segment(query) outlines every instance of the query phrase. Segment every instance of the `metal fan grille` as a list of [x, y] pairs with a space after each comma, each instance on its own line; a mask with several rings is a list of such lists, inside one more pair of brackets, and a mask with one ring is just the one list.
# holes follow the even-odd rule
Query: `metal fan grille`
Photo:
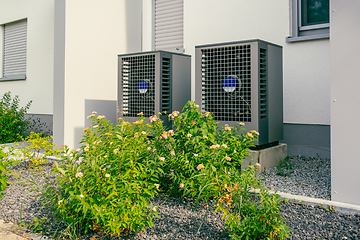
[[[144, 55], [140, 56], [122, 57], [122, 82], [123, 100], [122, 98], [123, 106], [123, 114], [130, 117], [136, 117], [138, 113], [142, 112], [145, 117], [149, 117], [155, 114], [155, 55]], [[141, 93], [140, 88], [142, 91]]]
[[[220, 47], [207, 49], [202, 49], [202, 111], [212, 112], [216, 121], [232, 121], [251, 122], [251, 45], [241, 45], [239, 46]], [[237, 79], [235, 83], [237, 87], [232, 92], [228, 92], [223, 89], [225, 79], [230, 76]]]

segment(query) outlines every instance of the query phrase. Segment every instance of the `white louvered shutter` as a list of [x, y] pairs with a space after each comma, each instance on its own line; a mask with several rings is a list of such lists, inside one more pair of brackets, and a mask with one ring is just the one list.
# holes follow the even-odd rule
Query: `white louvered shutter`
[[3, 71], [3, 77], [7, 78], [8, 77], [14, 77], [25, 78], [26, 70], [26, 60], [27, 38], [27, 22], [28, 21], [24, 20], [19, 21], [7, 24], [4, 25], [4, 48]]
[[155, 0], [155, 50], [164, 50], [182, 52], [183, 50], [183, 0]]

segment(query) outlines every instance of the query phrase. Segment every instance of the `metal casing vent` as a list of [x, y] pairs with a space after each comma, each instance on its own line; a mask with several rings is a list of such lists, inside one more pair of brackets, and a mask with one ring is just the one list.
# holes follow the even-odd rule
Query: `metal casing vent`
[[[128, 121], [136, 121], [138, 118], [138, 113], [142, 112], [146, 118], [154, 115], [158, 115], [159, 112], [168, 114], [175, 110], [180, 111], [183, 107], [191, 98], [191, 74], [190, 70], [191, 60], [190, 56], [186, 55], [163, 51], [155, 51], [153, 52], [146, 52], [122, 55], [119, 55], [118, 65], [119, 69], [118, 82], [118, 115], [128, 119]], [[164, 114], [161, 118], [166, 121], [168, 117]]]
[[203, 112], [212, 112], [215, 120], [222, 124], [236, 125], [239, 122], [245, 122], [247, 130], [256, 130], [260, 132], [259, 141], [255, 144], [260, 145], [265, 145], [279, 142], [283, 137], [283, 118], [282, 51], [282, 47], [271, 43], [260, 40], [250, 40], [235, 42], [197, 46], [195, 50], [195, 97]]

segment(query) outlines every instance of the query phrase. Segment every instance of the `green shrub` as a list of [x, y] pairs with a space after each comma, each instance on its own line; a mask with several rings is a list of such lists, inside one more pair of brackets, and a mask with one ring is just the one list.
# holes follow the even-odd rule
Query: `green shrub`
[[[139, 112], [139, 120], [131, 124], [121, 119], [115, 128], [102, 116], [89, 115], [94, 124], [85, 129], [80, 149], [74, 150], [63, 147], [64, 154], [60, 163], [56, 163], [53, 172], [58, 175], [54, 183], [48, 177], [46, 187], [38, 189], [40, 198], [54, 209], [56, 216], [64, 220], [68, 226], [77, 226], [77, 233], [90, 230], [103, 230], [109, 233], [119, 233], [126, 230], [137, 231], [153, 226], [153, 217], [158, 215], [157, 208], [150, 204], [150, 199], [162, 189], [173, 195], [191, 196], [204, 201], [216, 198], [216, 211], [221, 210], [226, 220], [225, 224], [233, 239], [282, 239], [287, 236], [288, 230], [280, 216], [279, 197], [262, 188], [261, 180], [255, 176], [255, 171], [260, 165], [250, 166], [243, 171], [238, 170], [253, 143], [259, 133], [252, 131], [246, 132], [242, 122], [232, 127], [227, 125], [219, 127], [209, 112], [201, 114], [194, 102], [188, 102], [181, 113], [176, 111], [168, 115], [173, 124], [173, 130], [166, 129], [158, 116], [151, 116], [147, 122]], [[252, 189], [260, 189], [259, 194], [253, 194]]]
[[[197, 105], [192, 102], [190, 102], [184, 106], [183, 113], [175, 112], [169, 114], [169, 119], [173, 121], [173, 130], [165, 131], [161, 121], [156, 116], [150, 117], [150, 125], [154, 138], [151, 142], [151, 148], [148, 153], [154, 157], [165, 157], [164, 173], [168, 173], [161, 180], [168, 182], [168, 191], [173, 194], [178, 195], [189, 195], [193, 197], [197, 196], [200, 192], [203, 186], [207, 184], [208, 179], [204, 178], [206, 170], [210, 170], [215, 173], [210, 177], [219, 181], [227, 181], [229, 175], [235, 173], [242, 163], [241, 159], [244, 159], [248, 154], [249, 147], [254, 146], [253, 141], [257, 139], [257, 132], [244, 133], [243, 123], [240, 123], [233, 127], [227, 125], [221, 128], [217, 124], [209, 112], [200, 113]], [[207, 199], [218, 194], [219, 185], [213, 184], [207, 188], [206, 195], [201, 195]], [[224, 175], [218, 175], [220, 169]]]
[[29, 126], [29, 121], [25, 119], [25, 115], [30, 107], [32, 100], [24, 106], [26, 107], [19, 107], [20, 100], [17, 95], [12, 99], [10, 91], [4, 94], [0, 100], [0, 144], [5, 143], [20, 141], [22, 136], [26, 136], [26, 131]]
[[158, 177], [160, 160], [148, 158], [146, 152], [148, 145], [147, 133], [139, 130], [139, 126], [121, 120], [115, 129], [103, 117], [93, 114], [88, 117], [93, 120], [93, 126], [85, 129], [81, 148], [75, 150], [64, 147], [64, 155], [60, 164], [56, 163], [53, 172], [59, 175], [54, 183], [48, 180], [45, 188], [38, 190], [45, 201], [55, 209], [56, 216], [61, 218], [69, 225], [76, 225], [79, 232], [91, 230], [102, 230], [107, 232], [120, 234], [124, 230], [140, 231], [146, 226], [153, 227], [153, 217], [158, 215], [156, 207], [150, 204], [150, 200], [159, 190]]

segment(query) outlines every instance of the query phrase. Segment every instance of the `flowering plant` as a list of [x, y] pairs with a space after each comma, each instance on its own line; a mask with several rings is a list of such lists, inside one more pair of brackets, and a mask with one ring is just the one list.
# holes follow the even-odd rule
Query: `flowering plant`
[[76, 150], [63, 146], [64, 154], [59, 164], [55, 163], [53, 173], [57, 174], [55, 182], [49, 182], [41, 196], [45, 196], [48, 202], [55, 210], [56, 216], [62, 218], [68, 225], [75, 223], [79, 231], [98, 230], [119, 234], [125, 230], [139, 231], [144, 229], [144, 226], [153, 226], [153, 216], [158, 216], [157, 207], [151, 205], [149, 200], [157, 193], [159, 188], [158, 177], [160, 159], [148, 158], [146, 154], [149, 145], [146, 132], [141, 131], [144, 121], [140, 120], [136, 123], [131, 124], [120, 119], [118, 124], [115, 128], [102, 116], [96, 116], [94, 112], [90, 117], [94, 125], [84, 129], [84, 136], [81, 142], [82, 146]]
[[[173, 121], [173, 129], [166, 131], [160, 119], [155, 116], [150, 117], [150, 124], [151, 134], [155, 137], [151, 143], [151, 149], [150, 153], [156, 150], [157, 155], [165, 157], [165, 162], [163, 170], [165, 173], [160, 180], [167, 182], [167, 190], [171, 193], [177, 195], [189, 195], [193, 197], [197, 196], [208, 180], [203, 177], [209, 171], [215, 173], [214, 179], [222, 178], [227, 176], [229, 172], [235, 172], [237, 167], [241, 165], [241, 160], [247, 156], [249, 148], [253, 146], [253, 141], [257, 139], [257, 131], [244, 133], [243, 123], [239, 123], [238, 126], [232, 127], [226, 125], [220, 128], [214, 120], [211, 113], [208, 112], [200, 113], [199, 106], [193, 102], [189, 102], [185, 105], [182, 113], [175, 111], [169, 115], [169, 120]], [[203, 192], [207, 199], [217, 192], [217, 186], [213, 185], [207, 191]], [[224, 176], [219, 176], [217, 171], [223, 169]]]

